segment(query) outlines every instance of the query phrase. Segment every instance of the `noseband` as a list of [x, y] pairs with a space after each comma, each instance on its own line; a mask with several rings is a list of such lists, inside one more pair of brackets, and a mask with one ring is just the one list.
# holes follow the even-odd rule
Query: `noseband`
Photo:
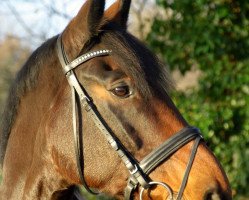
[[[140, 200], [142, 200], [143, 192], [155, 185], [164, 187], [169, 193], [170, 199], [173, 199], [173, 191], [166, 183], [153, 181], [149, 178], [149, 174], [178, 150], [186, 144], [195, 139], [190, 155], [190, 156], [182, 182], [177, 196], [177, 200], [181, 199], [184, 191], [199, 143], [202, 137], [198, 129], [194, 127], [186, 127], [176, 133], [155, 149], [139, 162], [133, 157], [116, 136], [98, 111], [98, 110], [92, 99], [88, 94], [83, 86], [79, 82], [74, 72], [74, 69], [93, 58], [97, 57], [110, 55], [112, 51], [110, 50], [100, 50], [91, 52], [80, 56], [71, 62], [69, 62], [63, 47], [61, 35], [57, 38], [57, 53], [64, 72], [71, 88], [72, 94], [73, 118], [73, 127], [76, 157], [78, 170], [81, 181], [87, 191], [94, 194], [98, 194], [90, 189], [87, 185], [84, 176], [84, 161], [83, 157], [82, 132], [77, 129], [77, 114], [80, 109], [81, 105], [91, 117], [95, 124], [106, 138], [111, 147], [116, 151], [128, 170], [130, 174], [129, 180], [124, 192], [125, 200], [129, 200], [132, 199], [132, 194], [137, 187], [141, 186], [140, 195]], [[79, 97], [81, 104], [76, 102], [78, 97]]]

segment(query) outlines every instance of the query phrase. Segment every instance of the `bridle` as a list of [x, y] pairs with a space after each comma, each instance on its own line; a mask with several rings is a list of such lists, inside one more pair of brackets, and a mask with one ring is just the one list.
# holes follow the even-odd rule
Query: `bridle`
[[182, 182], [177, 196], [177, 200], [181, 199], [186, 186], [189, 174], [196, 154], [199, 143], [202, 137], [198, 129], [194, 127], [186, 127], [181, 130], [172, 136], [158, 147], [155, 149], [139, 162], [133, 157], [116, 136], [101, 115], [98, 110], [92, 99], [88, 94], [84, 87], [79, 82], [74, 72], [74, 69], [93, 58], [111, 55], [112, 51], [106, 49], [94, 51], [81, 55], [71, 62], [68, 61], [62, 42], [62, 37], [60, 34], [57, 40], [57, 53], [64, 72], [71, 88], [72, 94], [73, 118], [73, 126], [75, 149], [78, 170], [81, 182], [88, 192], [95, 194], [99, 194], [90, 189], [87, 185], [84, 176], [84, 161], [83, 157], [82, 132], [77, 129], [77, 113], [79, 114], [80, 107], [82, 106], [91, 117], [96, 126], [100, 129], [110, 145], [117, 153], [127, 168], [130, 174], [124, 193], [125, 200], [129, 200], [132, 199], [132, 194], [137, 187], [141, 186], [140, 195], [140, 200], [142, 200], [143, 192], [153, 186], [158, 185], [164, 187], [169, 193], [170, 199], [173, 199], [173, 191], [166, 183], [153, 181], [149, 178], [149, 174], [164, 161], [186, 144], [195, 139], [190, 155], [190, 156]]
[[112, 51], [107, 49], [89, 52], [80, 56], [71, 62], [69, 62], [63, 47], [61, 34], [57, 40], [57, 53], [64, 72], [71, 88], [72, 94], [73, 118], [73, 127], [76, 157], [78, 170], [81, 182], [88, 192], [95, 194], [87, 185], [84, 176], [84, 167], [82, 139], [82, 131], [77, 131], [77, 120], [76, 109], [80, 107], [77, 103], [76, 99], [78, 94], [82, 106], [91, 117], [95, 124], [106, 138], [111, 147], [115, 150], [124, 163], [130, 174], [127, 186], [126, 187], [124, 196], [126, 200], [132, 199], [132, 193], [138, 186], [142, 187], [140, 194], [140, 200], [142, 200], [143, 191], [154, 185], [161, 185], [168, 191], [171, 199], [173, 199], [173, 191], [166, 183], [153, 181], [148, 176], [151, 172], [165, 160], [186, 144], [195, 139], [195, 140], [181, 185], [177, 196], [177, 200], [181, 200], [184, 191], [199, 143], [202, 137], [198, 129], [194, 127], [186, 127], [172, 136], [149, 154], [139, 162], [136, 160], [122, 144], [116, 136], [98, 111], [98, 110], [92, 99], [88, 94], [83, 86], [79, 82], [74, 72], [74, 69], [93, 58], [97, 57], [110, 55]]

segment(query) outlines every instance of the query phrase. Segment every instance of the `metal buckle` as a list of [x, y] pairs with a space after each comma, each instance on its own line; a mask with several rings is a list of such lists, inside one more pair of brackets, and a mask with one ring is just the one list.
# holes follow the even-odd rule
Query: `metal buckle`
[[83, 94], [84, 95], [80, 96], [81, 101], [84, 108], [88, 113], [92, 108], [90, 104], [91, 102], [91, 101], [87, 96]]
[[112, 137], [108, 142], [112, 147], [116, 152], [119, 148], [117, 143]]
[[138, 167], [135, 165], [133, 165], [134, 169], [130, 170], [129, 171], [131, 175], [133, 175], [138, 171]]

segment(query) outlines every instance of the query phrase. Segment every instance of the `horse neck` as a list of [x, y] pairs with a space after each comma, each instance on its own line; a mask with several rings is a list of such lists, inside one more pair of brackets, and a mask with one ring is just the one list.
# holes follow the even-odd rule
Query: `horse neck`
[[[56, 97], [66, 84], [62, 83], [66, 81], [60, 68], [60, 67], [53, 62], [51, 65], [43, 65], [40, 69], [36, 86], [26, 93], [20, 100], [20, 105], [18, 106], [17, 115], [13, 125], [11, 129], [11, 133], [8, 142], [3, 169], [3, 182], [0, 191], [0, 196], [6, 199], [23, 199], [21, 198], [34, 199], [39, 197], [37, 196], [28, 196], [31, 195], [38, 195], [33, 191], [37, 191], [38, 184], [46, 185], [41, 180], [45, 177], [47, 182], [51, 182], [50, 180], [54, 181], [57, 177], [52, 176], [59, 176], [56, 173], [44, 168], [43, 160], [37, 149], [44, 149], [40, 151], [44, 152], [46, 147], [46, 122], [46, 116]], [[50, 188], [52, 196], [53, 190], [55, 191], [61, 187], [65, 187], [65, 185], [61, 185], [61, 181], [59, 178], [57, 183], [49, 184], [49, 187], [54, 187], [54, 189]], [[47, 166], [52, 169], [52, 166]], [[46, 197], [44, 198], [48, 199], [50, 198]]]

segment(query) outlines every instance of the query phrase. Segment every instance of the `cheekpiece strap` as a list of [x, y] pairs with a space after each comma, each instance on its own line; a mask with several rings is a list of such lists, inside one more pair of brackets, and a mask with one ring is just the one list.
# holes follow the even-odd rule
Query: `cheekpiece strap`
[[76, 162], [80, 179], [80, 180], [85, 188], [88, 192], [96, 195], [99, 192], [96, 192], [90, 189], [87, 184], [84, 177], [83, 154], [82, 155], [83, 147], [81, 143], [82, 133], [78, 130], [77, 125], [78, 122], [77, 117], [77, 111], [78, 107], [76, 101], [77, 96], [79, 96], [80, 100], [83, 104], [83, 107], [88, 107], [90, 101], [91, 101], [87, 94], [82, 88], [73, 70], [81, 64], [95, 57], [109, 55], [111, 51], [112, 50], [100, 50], [87, 53], [77, 58], [71, 62], [69, 62], [69, 61], [64, 50], [64, 47], [62, 41], [62, 37], [60, 34], [57, 39], [57, 44], [56, 44], [58, 56], [60, 62], [62, 66], [63, 70], [66, 75], [68, 81], [71, 88], [72, 94], [72, 120], [73, 126], [74, 142], [76, 158]]

